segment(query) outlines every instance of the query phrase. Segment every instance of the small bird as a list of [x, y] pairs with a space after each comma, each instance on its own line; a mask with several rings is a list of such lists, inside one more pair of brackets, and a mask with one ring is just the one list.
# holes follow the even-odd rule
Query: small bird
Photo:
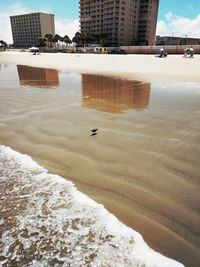
[[96, 128], [95, 128], [91, 130], [92, 133], [96, 133], [98, 129]]

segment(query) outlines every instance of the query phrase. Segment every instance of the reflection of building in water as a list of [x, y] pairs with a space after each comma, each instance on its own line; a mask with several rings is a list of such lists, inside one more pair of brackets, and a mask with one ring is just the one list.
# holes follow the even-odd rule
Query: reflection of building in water
[[110, 77], [94, 75], [82, 74], [82, 85], [83, 103], [83, 107], [90, 108], [102, 111], [116, 113], [122, 113], [129, 109], [140, 109], [148, 107], [150, 94], [150, 83], [143, 83], [139, 81], [133, 81], [127, 80], [117, 79]]
[[59, 84], [58, 72], [57, 70], [41, 68], [32, 67], [20, 65], [17, 65], [18, 73], [21, 86], [22, 85], [26, 85], [38, 87], [48, 88], [53, 87], [57, 87]]

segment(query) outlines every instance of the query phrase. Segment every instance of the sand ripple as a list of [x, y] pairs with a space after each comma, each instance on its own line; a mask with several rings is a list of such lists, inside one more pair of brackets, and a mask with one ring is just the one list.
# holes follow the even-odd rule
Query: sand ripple
[[[200, 260], [199, 252], [200, 240], [200, 221], [199, 210], [200, 204], [199, 185], [200, 147], [199, 104], [200, 96], [195, 93], [200, 84], [195, 84], [171, 83], [163, 89], [162, 84], [153, 84], [151, 90], [151, 97], [148, 109], [138, 110], [130, 109], [126, 113], [120, 114], [99, 111], [92, 108], [83, 107], [82, 91], [80, 79], [72, 84], [69, 73], [69, 83], [65, 76], [65, 82], [61, 82], [60, 87], [54, 90], [39, 89], [20, 86], [9, 88], [5, 86], [0, 88], [1, 99], [0, 112], [0, 143], [6, 145], [31, 156], [38, 162], [52, 173], [58, 174], [75, 183], [78, 189], [104, 205], [121, 220], [141, 233], [150, 245], [164, 254], [178, 260], [188, 266], [197, 267]], [[98, 127], [99, 135], [90, 137], [90, 128]]]

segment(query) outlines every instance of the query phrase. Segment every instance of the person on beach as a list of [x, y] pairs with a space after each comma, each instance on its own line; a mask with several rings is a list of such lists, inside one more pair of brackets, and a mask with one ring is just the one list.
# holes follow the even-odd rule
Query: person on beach
[[167, 57], [167, 52], [165, 48], [164, 47], [160, 49], [160, 57], [162, 58]]
[[184, 57], [187, 58], [188, 57], [193, 58], [194, 56], [194, 50], [191, 46], [190, 48], [186, 48], [184, 51]]

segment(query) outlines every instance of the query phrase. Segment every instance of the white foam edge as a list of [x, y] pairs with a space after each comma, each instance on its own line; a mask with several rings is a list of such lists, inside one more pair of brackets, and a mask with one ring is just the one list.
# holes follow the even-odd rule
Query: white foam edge
[[99, 204], [90, 198], [86, 195], [77, 190], [73, 183], [64, 179], [63, 177], [57, 175], [49, 174], [47, 170], [41, 166], [36, 163], [30, 156], [23, 154], [13, 150], [9, 147], [0, 144], [0, 152], [6, 160], [13, 160], [17, 162], [23, 169], [28, 170], [37, 170], [42, 173], [35, 177], [40, 180], [42, 176], [48, 175], [48, 179], [54, 182], [59, 183], [65, 184], [69, 189], [71, 194], [76, 202], [84, 204], [97, 208], [100, 217], [104, 223], [107, 231], [110, 234], [118, 236], [124, 236], [133, 237], [135, 244], [134, 253], [134, 257], [140, 261], [148, 262], [150, 266], [174, 267], [184, 267], [184, 265], [157, 252], [150, 248], [145, 242], [142, 236], [137, 232], [131, 228], [125, 225], [121, 222], [112, 214], [107, 211], [102, 204]]

